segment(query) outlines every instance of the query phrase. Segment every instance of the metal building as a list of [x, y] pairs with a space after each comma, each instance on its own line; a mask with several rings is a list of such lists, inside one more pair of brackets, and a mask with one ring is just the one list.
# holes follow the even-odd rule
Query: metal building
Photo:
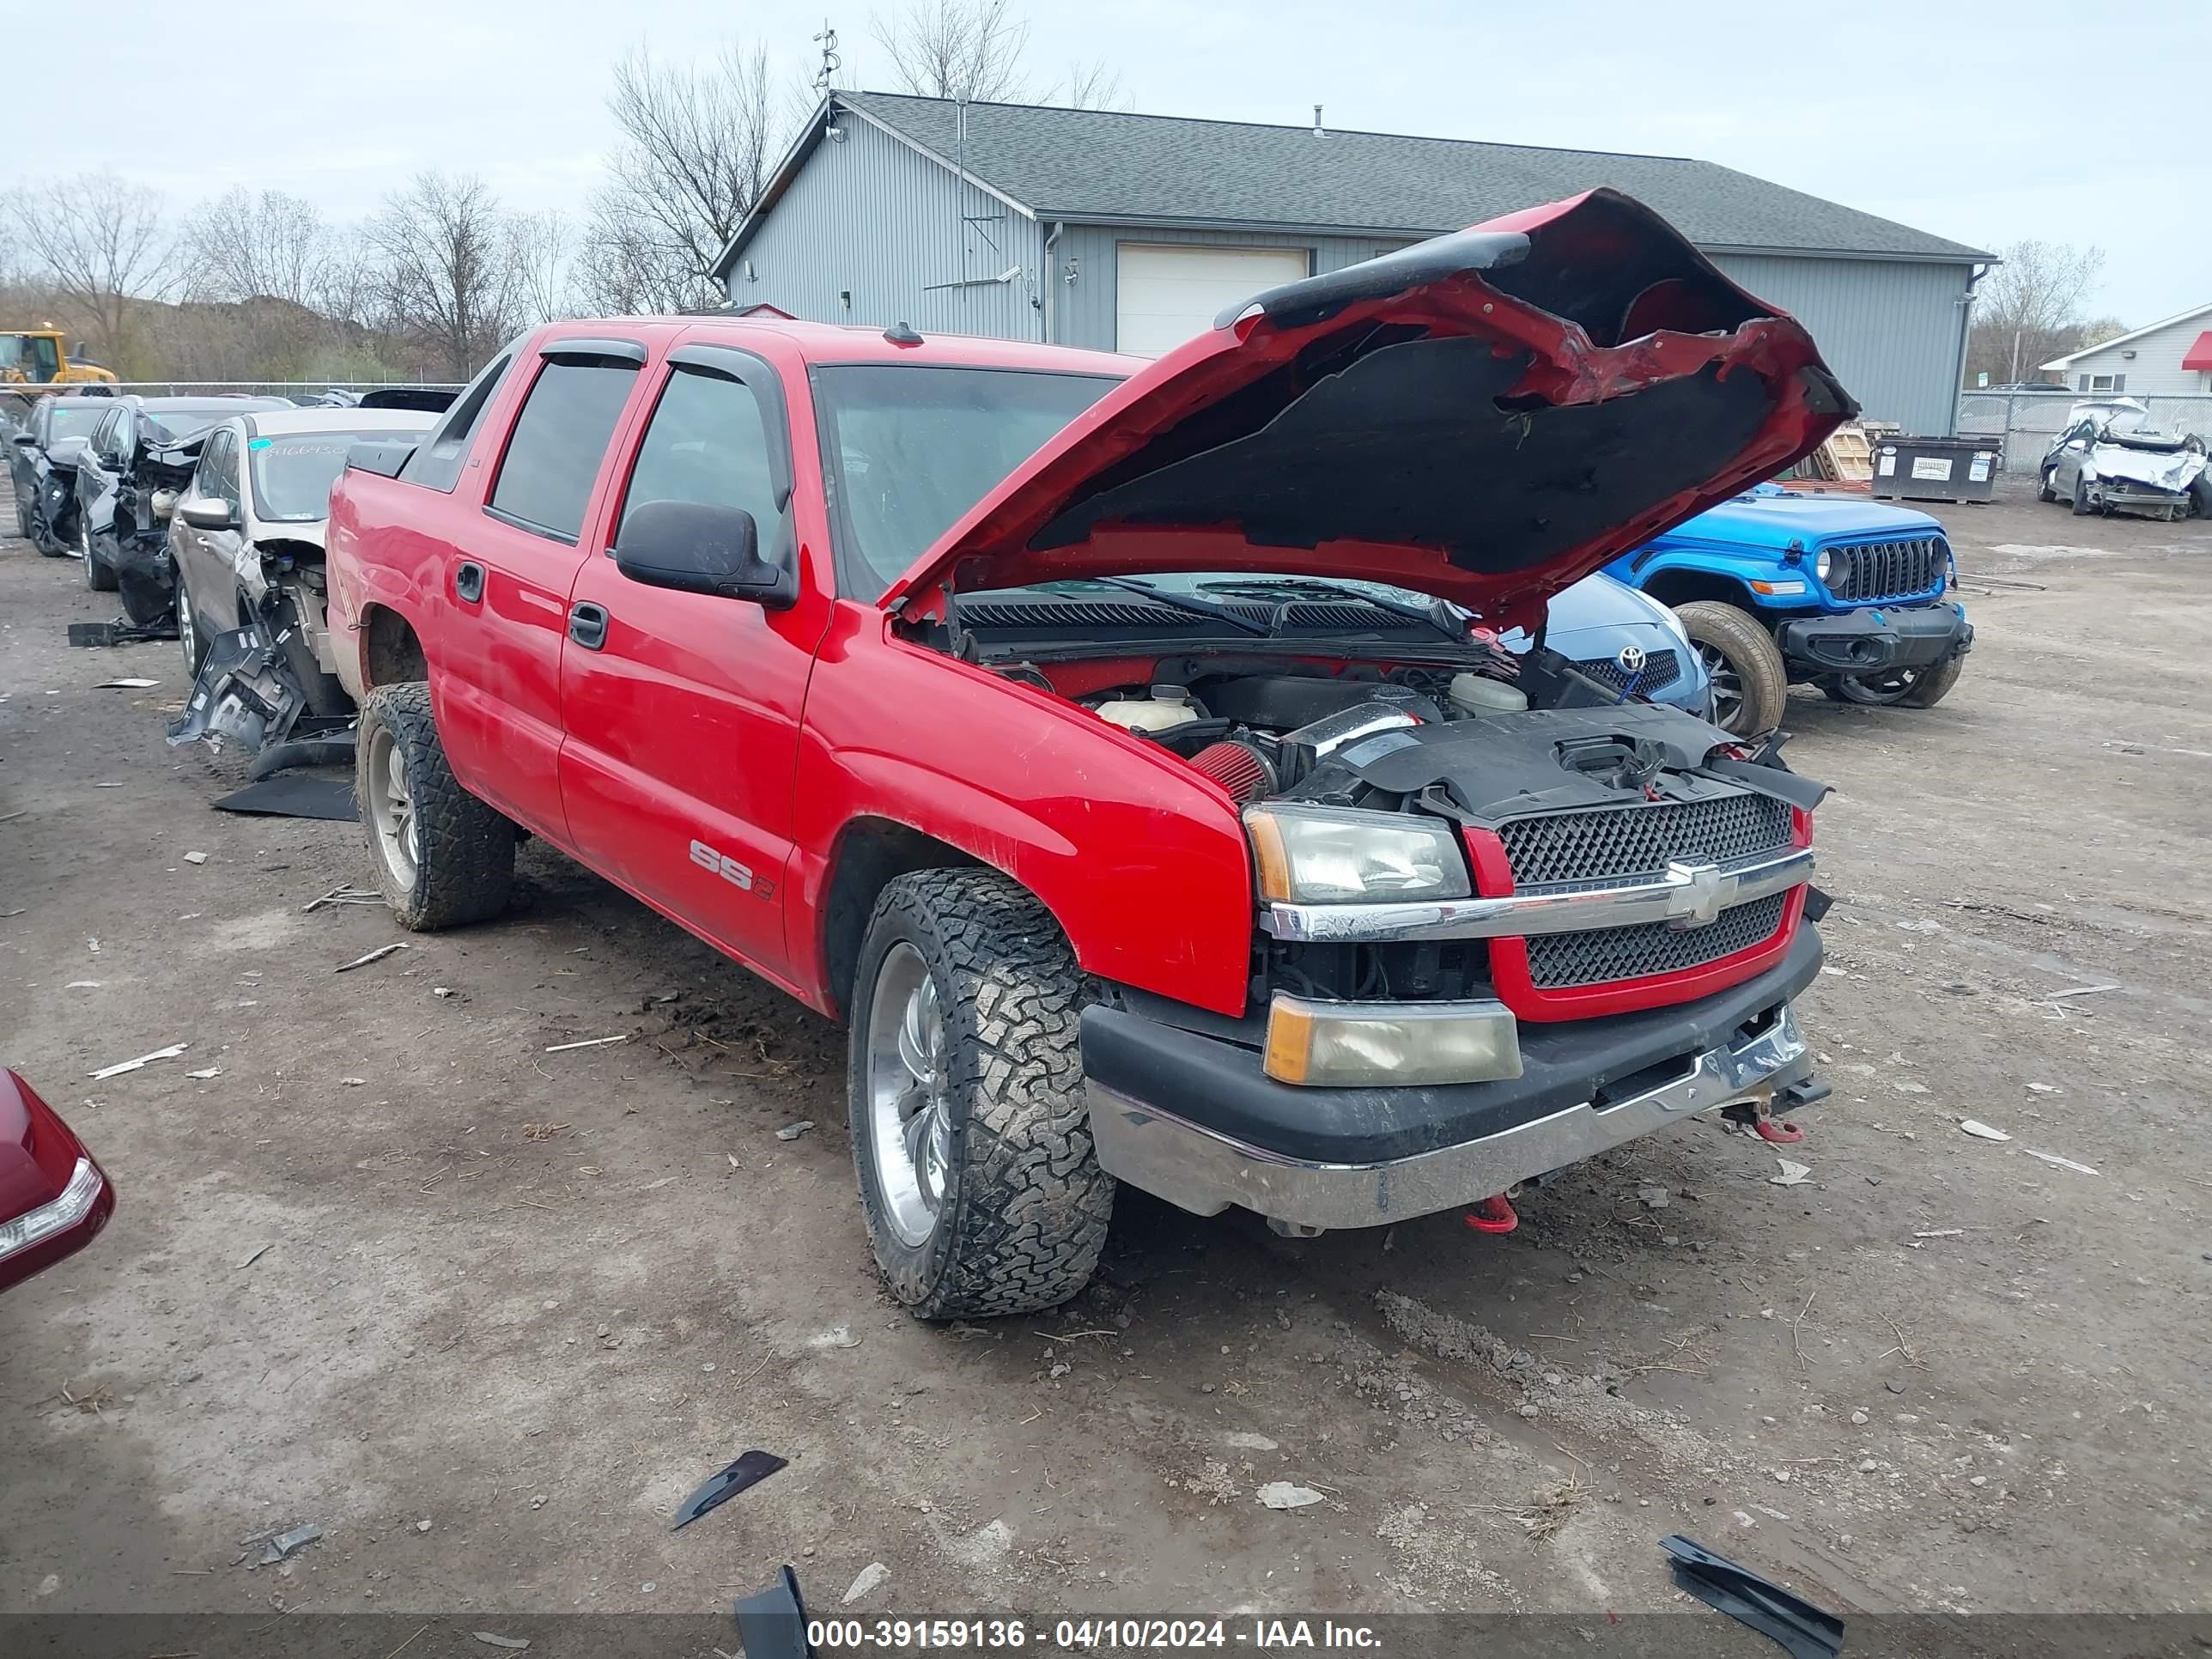
[[1282, 282], [1344, 266], [1442, 232], [1607, 184], [1640, 198], [1673, 222], [1737, 282], [1802, 319], [1868, 415], [1923, 434], [1951, 432], [1973, 279], [1990, 255], [1832, 202], [1695, 160], [1330, 131], [1237, 123], [840, 91], [819, 106], [715, 267], [734, 305], [768, 304], [808, 319], [1027, 338], [1154, 356], [1209, 325], [1222, 307]]

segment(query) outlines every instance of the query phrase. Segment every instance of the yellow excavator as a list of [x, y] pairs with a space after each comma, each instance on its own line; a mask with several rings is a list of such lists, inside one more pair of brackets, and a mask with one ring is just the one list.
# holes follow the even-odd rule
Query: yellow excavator
[[73, 362], [65, 352], [64, 333], [49, 326], [28, 329], [0, 329], [0, 386], [104, 384], [114, 384], [118, 378], [112, 372], [89, 362], [81, 355]]

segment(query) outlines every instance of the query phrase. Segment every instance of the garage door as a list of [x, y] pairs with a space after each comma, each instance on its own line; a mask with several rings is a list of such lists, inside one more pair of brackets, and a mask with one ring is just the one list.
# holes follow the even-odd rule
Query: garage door
[[1125, 353], [1155, 357], [1210, 327], [1222, 309], [1267, 289], [1310, 275], [1310, 253], [1304, 249], [1123, 244], [1118, 247], [1116, 299], [1117, 349]]

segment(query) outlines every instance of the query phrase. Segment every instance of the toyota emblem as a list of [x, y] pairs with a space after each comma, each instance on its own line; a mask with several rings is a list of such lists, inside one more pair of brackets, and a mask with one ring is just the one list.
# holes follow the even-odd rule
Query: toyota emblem
[[1620, 649], [1614, 659], [1623, 673], [1632, 677], [1640, 674], [1645, 666], [1646, 654], [1642, 647], [1629, 645]]

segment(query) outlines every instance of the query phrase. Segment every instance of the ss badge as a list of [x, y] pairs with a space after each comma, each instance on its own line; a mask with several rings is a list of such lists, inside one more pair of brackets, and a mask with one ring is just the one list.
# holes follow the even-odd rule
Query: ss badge
[[690, 842], [690, 858], [693, 863], [747, 891], [752, 890], [755, 885], [753, 872], [748, 866], [697, 840]]

